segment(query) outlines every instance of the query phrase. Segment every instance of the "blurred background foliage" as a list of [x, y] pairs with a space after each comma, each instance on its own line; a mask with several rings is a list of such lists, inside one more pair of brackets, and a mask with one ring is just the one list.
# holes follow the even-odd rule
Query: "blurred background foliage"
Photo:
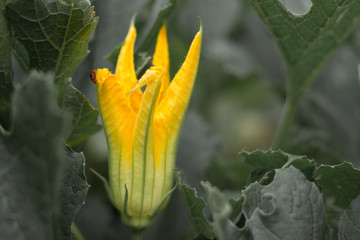
[[[172, 76], [178, 69], [199, 26], [198, 15], [202, 19], [204, 30], [202, 52], [198, 75], [178, 146], [177, 167], [182, 170], [186, 182], [197, 189], [200, 195], [204, 193], [199, 181], [206, 180], [233, 196], [246, 186], [250, 171], [238, 154], [240, 150], [266, 149], [271, 146], [284, 102], [286, 93], [286, 68], [280, 53], [274, 41], [259, 17], [247, 1], [237, 0], [182, 0], [176, 1], [176, 6], [167, 22]], [[339, 47], [327, 63], [314, 83], [301, 99], [296, 118], [284, 150], [292, 154], [305, 155], [319, 163], [334, 164], [349, 161], [356, 167], [360, 167], [360, 96], [358, 76], [358, 66], [360, 55], [360, 29], [357, 29], [344, 44]], [[75, 72], [72, 82], [89, 100], [93, 106], [97, 107], [95, 88], [89, 78], [89, 72], [93, 69], [106, 67], [111, 69], [111, 65], [105, 58], [117, 46], [121, 44], [127, 32], [132, 15], [137, 12], [136, 23], [139, 43], [144, 38], [155, 21], [159, 11], [169, 4], [167, 0], [92, 0], [99, 22], [89, 44], [90, 53]], [[77, 225], [87, 240], [110, 239], [130, 239], [130, 230], [121, 223], [118, 212], [110, 205], [100, 181], [88, 169], [93, 168], [107, 177], [107, 148], [103, 130], [99, 132], [74, 149], [84, 151], [87, 164], [87, 176], [90, 187], [86, 202], [76, 218]], [[144, 234], [144, 239], [180, 239], [190, 227], [188, 216], [177, 191], [172, 197], [169, 206], [157, 218], [155, 222]], [[293, 14], [305, 14], [311, 6], [311, 1], [297, 1], [283, 0], [282, 2]], [[22, 79], [22, 74], [19, 65], [15, 65], [14, 79]]]

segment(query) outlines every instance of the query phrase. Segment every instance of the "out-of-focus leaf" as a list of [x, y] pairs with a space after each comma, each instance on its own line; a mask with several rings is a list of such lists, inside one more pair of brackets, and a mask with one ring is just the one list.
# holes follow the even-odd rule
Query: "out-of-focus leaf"
[[0, 124], [5, 128], [9, 128], [10, 118], [10, 100], [13, 89], [13, 85], [11, 79], [12, 75], [11, 52], [11, 47], [12, 45], [10, 35], [7, 24], [4, 14], [3, 5], [4, 3], [0, 2]]
[[71, 226], [74, 220], [75, 216], [80, 208], [84, 205], [89, 186], [86, 179], [85, 172], [85, 159], [82, 153], [78, 153], [73, 151], [69, 148], [67, 148], [66, 155], [65, 171], [63, 177], [61, 191], [61, 212], [60, 223], [61, 229], [58, 239], [65, 239], [69, 240], [73, 239], [72, 237]]
[[277, 170], [273, 182], [267, 186], [263, 186], [257, 183], [251, 185], [245, 192], [244, 214], [246, 218], [246, 227], [251, 233], [253, 239], [280, 239], [284, 240], [305, 239], [330, 239], [330, 230], [326, 222], [321, 195], [316, 185], [306, 180], [303, 174], [291, 165], [288, 169]]
[[216, 188], [211, 186], [210, 182], [202, 182], [203, 187], [205, 188], [210, 209], [213, 217], [213, 221], [212, 225], [217, 239], [222, 240], [234, 240], [247, 239], [242, 231], [229, 219], [233, 210], [229, 202], [221, 192]]
[[316, 183], [322, 188], [322, 193], [331, 195], [335, 197], [335, 204], [342, 208], [347, 209], [353, 199], [354, 200], [360, 193], [360, 170], [353, 167], [351, 163], [345, 162], [338, 165], [332, 166], [322, 165], [317, 169], [315, 174], [316, 178]]
[[360, 20], [360, 2], [355, 0], [330, 0], [325, 2], [317, 0], [313, 0], [311, 9], [305, 15], [299, 16], [295, 16], [288, 11], [278, 0], [251, 0], [252, 4], [274, 37], [286, 61], [288, 67], [289, 83], [289, 90], [288, 94], [294, 102], [299, 98], [313, 81], [320, 71], [323, 66], [338, 46], [345, 40], [358, 24]]
[[202, 194], [202, 187], [200, 183], [204, 178], [204, 171], [216, 153], [218, 144], [218, 139], [212, 132], [206, 121], [197, 113], [189, 110], [185, 117], [178, 144], [178, 148], [176, 156], [176, 168], [182, 171], [184, 175], [184, 179], [189, 185], [194, 187], [198, 190], [200, 195]]
[[121, 45], [116, 46], [112, 52], [107, 56], [105, 57], [107, 61], [108, 61], [112, 64], [113, 68], [115, 68], [117, 63], [119, 53], [120, 53], [121, 48], [123, 44], [119, 44]]
[[[158, 14], [155, 22], [151, 30], [147, 33], [146, 37], [135, 51], [134, 56], [134, 60], [137, 66], [141, 68], [145, 66], [150, 59], [149, 57], [150, 55], [149, 53], [151, 49], [154, 49], [156, 40], [157, 39], [157, 35], [161, 27], [165, 22], [175, 8], [177, 0], [170, 0], [168, 6], [160, 10]], [[121, 48], [121, 44], [114, 49], [110, 55], [105, 58], [115, 67], [116, 66], [117, 58]], [[142, 71], [139, 68], [138, 71]]]
[[15, 91], [12, 108], [14, 117], [13, 122], [14, 131], [8, 136], [1, 136], [0, 183], [1, 204], [0, 225], [1, 236], [5, 239], [37, 239], [41, 240], [62, 239], [56, 237], [60, 222], [59, 217], [61, 189], [64, 166], [65, 152], [63, 148], [63, 139], [65, 120], [58, 108], [56, 102], [57, 95], [53, 81], [54, 75], [32, 72], [24, 84]]
[[75, 145], [84, 140], [98, 131], [103, 127], [97, 124], [98, 110], [94, 109], [89, 103], [88, 99], [73, 86], [70, 79], [66, 79], [64, 85], [63, 108], [64, 108], [72, 113], [72, 126], [66, 139], [67, 143], [71, 146]]
[[0, 229], [2, 238], [15, 240], [26, 239], [55, 240], [72, 239], [71, 225], [78, 210], [84, 203], [88, 187], [84, 173], [84, 158], [82, 154], [73, 152], [70, 148], [65, 153], [63, 139], [66, 133], [67, 122], [57, 105], [57, 92], [54, 82], [54, 75], [35, 72], [31, 72], [29, 77], [20, 87], [15, 90], [12, 104], [13, 114], [13, 131], [5, 135], [0, 135], [0, 200], [1, 204], [0, 213]]
[[359, 219], [360, 211], [360, 196], [359, 196], [354, 200], [353, 200], [349, 208], [342, 215], [339, 222], [339, 226], [338, 239], [341, 240], [355, 240], [359, 239], [360, 233], [360, 217]]
[[177, 176], [178, 186], [180, 193], [186, 208], [188, 212], [189, 217], [195, 232], [194, 235], [199, 236], [197, 235], [201, 234], [206, 237], [211, 239], [215, 237], [215, 235], [211, 224], [208, 220], [204, 215], [203, 210], [206, 205], [203, 199], [197, 196], [196, 190], [194, 188], [190, 188], [181, 182], [180, 176]]
[[54, 0], [36, 0], [32, 1], [22, 0], [14, 0], [6, 6], [6, 15], [15, 33], [15, 38], [21, 42], [29, 53], [30, 61], [30, 68], [34, 68], [46, 71], [54, 70], [57, 81], [63, 81], [66, 77], [71, 77], [76, 68], [88, 53], [87, 47], [89, 39], [97, 23], [97, 19], [93, 16], [93, 8], [88, 0], [77, 1], [72, 4], [68, 4], [62, 1]]

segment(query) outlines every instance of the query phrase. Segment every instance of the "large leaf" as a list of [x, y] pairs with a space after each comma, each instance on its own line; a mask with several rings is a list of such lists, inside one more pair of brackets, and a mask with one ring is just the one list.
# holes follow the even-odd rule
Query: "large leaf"
[[[82, 94], [72, 87], [71, 82], [67, 78], [71, 77], [76, 68], [88, 53], [87, 47], [89, 39], [97, 23], [97, 19], [94, 17], [93, 8], [88, 0], [76, 1], [69, 1], [65, 2], [54, 0], [47, 1], [43, 0], [25, 1], [27, 0], [15, 0], [6, 6], [6, 15], [15, 33], [15, 38], [21, 43], [15, 45], [15, 52], [18, 56], [18, 59], [26, 59], [23, 53], [28, 53], [30, 64], [30, 68], [40, 69], [44, 71], [54, 71], [60, 94], [59, 98], [63, 108], [67, 109], [71, 113], [72, 121], [72, 127], [67, 139], [69, 145], [74, 145], [85, 139], [100, 129], [97, 123], [98, 111], [93, 108]], [[25, 61], [24, 66], [28, 65], [25, 60]]]
[[180, 176], [177, 176], [178, 186], [182, 198], [186, 208], [196, 236], [200, 234], [211, 239], [215, 237], [214, 232], [210, 222], [208, 220], [204, 215], [203, 210], [206, 205], [203, 199], [197, 196], [197, 193], [195, 189], [189, 187], [181, 182]]
[[87, 47], [89, 39], [97, 23], [97, 21], [93, 14], [93, 8], [87, 0], [78, 1], [72, 4], [68, 4], [62, 1], [54, 0], [35, 0], [31, 1], [23, 0], [15, 0], [6, 6], [6, 15], [15, 33], [15, 37], [23, 44], [29, 53], [30, 61], [30, 68], [35, 68], [45, 71], [54, 70], [57, 81], [61, 81], [68, 77], [71, 77], [76, 68], [88, 53]]
[[274, 37], [287, 63], [289, 78], [289, 95], [294, 102], [300, 97], [316, 77], [323, 66], [338, 46], [345, 40], [358, 24], [360, 19], [360, 2], [356, 0], [330, 0], [326, 1], [316, 0], [312, 0], [312, 8], [304, 15], [296, 16], [291, 13], [281, 4], [279, 0], [251, 0], [252, 4]]
[[339, 222], [339, 226], [338, 239], [341, 240], [355, 240], [359, 239], [360, 235], [360, 217], [359, 219], [360, 211], [360, 196], [351, 202], [349, 209], [346, 210], [342, 215]]
[[11, 44], [12, 46], [10, 35], [7, 24], [4, 14], [3, 5], [4, 3], [0, 2], [0, 123], [3, 127], [8, 128], [10, 120], [10, 102], [11, 94], [13, 89], [13, 85], [11, 79], [12, 72], [11, 69], [12, 65], [11, 64]]
[[69, 151], [66, 155], [63, 141], [66, 131], [67, 121], [57, 105], [57, 92], [54, 82], [54, 75], [35, 72], [31, 72], [30, 76], [20, 87], [15, 90], [12, 104], [13, 116], [13, 132], [0, 136], [0, 199], [2, 203], [0, 210], [0, 229], [2, 238], [17, 240], [27, 239], [54, 240], [71, 239], [70, 225], [79, 207], [83, 204], [87, 189], [83, 168], [83, 155]]
[[351, 163], [344, 162], [338, 165], [332, 166], [323, 165], [319, 167], [316, 171], [316, 180], [317, 184], [321, 187], [322, 193], [331, 195], [335, 197], [335, 204], [340, 207], [347, 209], [353, 199], [354, 200], [360, 193], [360, 170], [353, 167]]
[[326, 222], [322, 197], [316, 185], [306, 180], [303, 174], [291, 165], [288, 169], [277, 170], [273, 182], [267, 186], [263, 186], [257, 183], [253, 184], [245, 191], [244, 214], [246, 218], [246, 227], [251, 233], [254, 239], [280, 239], [284, 240], [309, 239], [330, 239], [330, 230]]
[[53, 82], [54, 76], [49, 74], [45, 75], [33, 71], [23, 85], [15, 91], [12, 108], [14, 115], [13, 125], [14, 129], [10, 136], [1, 136], [1, 156], [0, 160], [1, 178], [1, 198], [5, 204], [1, 209], [0, 230], [4, 239], [56, 239], [55, 232], [59, 225], [60, 192], [65, 154], [63, 147], [63, 138], [65, 121], [56, 104], [56, 95]]

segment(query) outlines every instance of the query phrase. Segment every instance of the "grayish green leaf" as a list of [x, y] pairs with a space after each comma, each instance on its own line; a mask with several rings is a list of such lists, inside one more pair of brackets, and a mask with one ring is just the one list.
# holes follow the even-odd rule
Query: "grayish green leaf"
[[93, 8], [88, 0], [78, 1], [70, 5], [64, 2], [56, 0], [36, 0], [32, 1], [22, 0], [14, 0], [6, 6], [6, 15], [15, 33], [15, 38], [21, 42], [29, 53], [30, 61], [30, 68], [34, 68], [46, 71], [54, 70], [57, 81], [63, 81], [66, 77], [71, 77], [76, 68], [88, 53], [87, 47], [89, 39], [98, 21], [94, 17], [93, 12]]
[[267, 186], [262, 186], [257, 183], [250, 185], [245, 193], [244, 213], [247, 219], [246, 225], [254, 239], [283, 240], [310, 239], [330, 239], [330, 230], [326, 222], [321, 195], [316, 185], [306, 180], [299, 170], [291, 166], [287, 169], [277, 170], [273, 182]]
[[345, 40], [358, 24], [360, 20], [360, 2], [356, 0], [329, 0], [325, 2], [318, 0], [312, 0], [312, 7], [305, 15], [299, 16], [295, 16], [288, 11], [278, 0], [251, 0], [252, 4], [274, 37], [287, 63], [289, 79], [289, 97], [296, 102], [317, 76], [323, 66], [338, 46]]
[[63, 139], [66, 133], [65, 129], [68, 125], [66, 118], [57, 105], [57, 92], [54, 82], [54, 75], [35, 72], [31, 72], [29, 76], [21, 86], [15, 90], [12, 104], [13, 114], [13, 131], [5, 135], [0, 135], [0, 201], [1, 205], [0, 212], [0, 229], [2, 238], [15, 240], [26, 239], [55, 240], [72, 239], [71, 225], [75, 215], [84, 202], [88, 187], [84, 173], [84, 158], [82, 154], [73, 152], [69, 149], [65, 152]]
[[56, 237], [56, 231], [59, 227], [59, 221], [60, 191], [64, 168], [64, 161], [65, 153], [63, 147], [63, 138], [65, 121], [56, 104], [56, 93], [53, 81], [54, 75], [32, 72], [24, 84], [15, 91], [12, 108], [14, 117], [13, 122], [14, 129], [10, 136], [1, 136], [0, 180], [0, 198], [2, 203], [0, 218], [0, 231], [4, 239], [37, 239], [41, 240], [62, 239]]
[[316, 177], [316, 183], [322, 188], [322, 193], [331, 195], [335, 197], [335, 204], [340, 207], [347, 209], [353, 199], [354, 200], [360, 193], [360, 170], [353, 167], [351, 163], [345, 162], [339, 165], [331, 166], [323, 165], [318, 168], [315, 173]]
[[201, 234], [206, 237], [212, 239], [215, 235], [211, 224], [208, 220], [204, 215], [203, 210], [206, 205], [203, 199], [197, 196], [196, 190], [194, 188], [190, 188], [181, 182], [180, 176], [177, 176], [178, 186], [182, 198], [186, 208], [188, 212], [189, 217], [193, 227], [197, 235]]
[[356, 240], [360, 238], [360, 217], [359, 219], [360, 211], [360, 196], [358, 196], [350, 205], [349, 209], [346, 210], [342, 215], [339, 222], [339, 226], [338, 239], [341, 240]]
[[202, 182], [202, 184], [205, 189], [207, 193], [207, 197], [210, 209], [213, 217], [213, 221], [212, 225], [217, 239], [222, 240], [234, 240], [245, 239], [243, 234], [239, 228], [229, 219], [233, 210], [228, 200], [216, 187], [212, 187], [209, 182]]
[[4, 3], [0, 2], [0, 124], [5, 128], [9, 128], [10, 118], [10, 102], [11, 96], [13, 89], [13, 85], [11, 80], [12, 76], [11, 51], [11, 44], [12, 46], [10, 35], [7, 24], [4, 14], [3, 5]]
[[72, 117], [72, 126], [68, 134], [66, 141], [71, 146], [75, 145], [85, 140], [90, 136], [98, 131], [103, 128], [97, 124], [98, 114], [98, 110], [94, 109], [90, 104], [87, 98], [74, 87], [71, 83], [71, 79], [66, 79], [64, 85], [63, 108], [70, 112]]
[[243, 209], [243, 213], [246, 219], [250, 219], [252, 215], [257, 208], [261, 208], [262, 211], [268, 213], [272, 211], [272, 206], [270, 205], [261, 205], [262, 201], [261, 192], [265, 187], [266, 186], [261, 185], [257, 182], [250, 184], [244, 191], [244, 201], [242, 209]]

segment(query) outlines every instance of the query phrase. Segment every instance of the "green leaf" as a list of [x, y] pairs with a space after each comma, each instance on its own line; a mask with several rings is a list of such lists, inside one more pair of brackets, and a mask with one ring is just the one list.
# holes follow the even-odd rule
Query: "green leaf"
[[244, 162], [251, 167], [253, 171], [251, 177], [251, 182], [258, 180], [265, 176], [267, 177], [262, 180], [261, 184], [265, 184], [272, 180], [273, 174], [271, 171], [280, 168], [285, 168], [289, 166], [294, 166], [304, 174], [308, 180], [313, 181], [313, 176], [315, 169], [315, 164], [313, 160], [310, 160], [303, 156], [292, 155], [279, 150], [274, 151], [272, 150], [263, 151], [265, 150], [257, 150], [252, 152], [243, 151], [239, 154], [244, 157]]
[[245, 239], [245, 237], [241, 231], [229, 218], [231, 215], [233, 210], [228, 200], [216, 187], [212, 187], [209, 182], [201, 182], [206, 191], [209, 205], [211, 211], [213, 216], [213, 221], [212, 225], [217, 239], [222, 240], [234, 240]]
[[258, 150], [250, 152], [244, 151], [243, 151], [239, 154], [245, 158], [245, 163], [252, 167], [253, 170], [264, 169], [268, 170], [272, 169], [281, 168], [288, 161], [289, 157], [283, 152], [279, 150], [277, 151], [270, 150], [268, 151]]
[[[76, 68], [88, 53], [87, 47], [89, 39], [97, 23], [97, 19], [93, 16], [93, 8], [88, 0], [78, 1], [67, 1], [75, 3], [70, 5], [65, 2], [54, 0], [47, 1], [43, 0], [26, 1], [24, 0], [15, 0], [6, 6], [6, 15], [15, 33], [15, 39], [20, 42], [14, 46], [16, 55], [25, 69], [32, 68], [55, 72], [55, 78], [59, 88], [59, 99], [61, 106], [71, 113], [72, 126], [66, 140], [69, 145], [73, 146], [86, 139], [101, 128], [97, 123], [98, 111], [93, 108], [85, 97], [71, 85], [71, 81], [67, 79], [71, 77]], [[29, 64], [27, 61], [27, 55], [29, 58]]]
[[58, 239], [65, 239], [72, 240], [72, 235], [71, 226], [74, 220], [75, 216], [80, 208], [84, 205], [89, 186], [86, 179], [85, 172], [85, 159], [82, 153], [78, 153], [67, 147], [65, 164], [66, 170], [63, 176], [61, 191], [61, 195], [62, 197], [60, 222], [61, 230]]
[[291, 165], [288, 169], [277, 170], [273, 182], [266, 186], [263, 186], [257, 183], [252, 184], [245, 192], [245, 200], [243, 208], [246, 219], [246, 227], [251, 233], [253, 239], [280, 239], [284, 240], [309, 239], [330, 239], [330, 230], [326, 222], [322, 198], [320, 193], [316, 185], [306, 180], [303, 174]]
[[11, 96], [13, 89], [13, 85], [11, 80], [12, 76], [11, 51], [11, 47], [12, 45], [10, 35], [7, 24], [4, 14], [3, 5], [4, 3], [0, 2], [0, 123], [4, 128], [8, 129], [10, 121], [10, 102]]
[[94, 134], [103, 128], [97, 124], [98, 114], [98, 110], [94, 109], [90, 104], [87, 98], [74, 87], [71, 83], [71, 79], [66, 79], [64, 85], [63, 108], [70, 112], [72, 117], [72, 126], [70, 130], [66, 139], [67, 143], [71, 146], [73, 146], [88, 138], [90, 136]]
[[244, 200], [242, 208], [243, 209], [243, 213], [246, 219], [250, 219], [252, 215], [257, 208], [260, 208], [262, 211], [269, 212], [272, 210], [272, 206], [266, 205], [261, 205], [262, 201], [261, 196], [261, 191], [266, 187], [256, 182], [251, 184], [244, 190]]
[[194, 188], [190, 188], [181, 182], [180, 176], [177, 176], [178, 188], [186, 208], [188, 212], [189, 217], [195, 232], [196, 236], [200, 234], [206, 237], [211, 239], [215, 237], [214, 231], [213, 230], [211, 224], [205, 216], [204, 217], [203, 210], [206, 205], [203, 199], [197, 196], [197, 192]]
[[23, 0], [14, 0], [6, 6], [6, 16], [14, 31], [16, 39], [23, 44], [29, 54], [30, 60], [30, 68], [34, 68], [46, 71], [55, 71], [56, 81], [62, 81], [66, 78], [71, 77], [76, 68], [88, 53], [87, 47], [89, 39], [97, 23], [97, 19], [93, 16], [93, 8], [88, 0], [78, 1], [72, 4], [67, 4], [66, 2], [55, 0], [35, 0], [31, 1]]
[[123, 44], [119, 44], [121, 45], [116, 46], [112, 52], [107, 56], [105, 57], [107, 61], [109, 61], [112, 65], [115, 69], [116, 68], [117, 60], [118, 60], [118, 56], [121, 50], [121, 48]]
[[65, 152], [63, 139], [65, 135], [68, 124], [66, 117], [57, 106], [57, 92], [54, 82], [54, 75], [41, 73], [33, 71], [20, 87], [15, 90], [12, 104], [13, 114], [13, 132], [0, 136], [0, 192], [0, 226], [1, 236], [5, 239], [19, 240], [26, 239], [55, 240], [72, 239], [71, 225], [77, 212], [84, 202], [88, 187], [84, 173], [84, 158], [82, 154], [74, 152], [69, 148]]
[[[178, 0], [170, 0], [168, 6], [160, 10], [158, 14], [155, 22], [151, 30], [147, 33], [146, 37], [135, 51], [134, 56], [134, 60], [137, 66], [139, 66], [138, 72], [149, 62], [150, 58], [149, 52], [154, 49], [158, 33], [161, 27], [165, 22], [175, 8], [176, 4]], [[121, 44], [114, 49], [110, 55], [105, 58], [115, 67], [117, 62], [117, 57], [121, 49]]]
[[232, 212], [230, 216], [230, 218], [233, 222], [237, 222], [239, 219], [237, 218], [239, 218], [242, 211], [242, 207], [245, 200], [243, 195], [242, 195], [238, 198], [240, 199], [231, 199], [229, 200], [229, 204], [230, 204], [232, 208]]
[[330, 0], [326, 1], [316, 0], [312, 0], [312, 6], [307, 14], [300, 16], [295, 16], [288, 11], [278, 0], [251, 0], [252, 4], [266, 25], [276, 41], [286, 61], [287, 65], [289, 80], [288, 94], [291, 99], [296, 102], [317, 76], [320, 71], [335, 50], [349, 35], [358, 25], [360, 18], [360, 2], [356, 0]]
[[351, 163], [345, 162], [338, 165], [332, 166], [322, 165], [317, 169], [315, 174], [316, 178], [316, 182], [320, 187], [322, 189], [322, 193], [331, 195], [335, 197], [335, 204], [342, 208], [347, 209], [353, 199], [354, 200], [360, 193], [360, 170], [353, 167]]
[[342, 215], [339, 222], [339, 226], [338, 239], [341, 240], [355, 240], [359, 239], [360, 233], [360, 217], [359, 219], [360, 211], [360, 196], [359, 196], [354, 200], [353, 200], [349, 208]]
[[14, 118], [13, 123], [14, 131], [8, 136], [0, 136], [0, 150], [1, 154], [0, 163], [0, 200], [2, 206], [0, 210], [0, 230], [3, 239], [37, 239], [41, 240], [62, 239], [56, 237], [60, 222], [59, 217], [62, 177], [63, 177], [65, 152], [63, 148], [63, 136], [66, 123], [56, 104], [56, 93], [52, 74], [45, 74], [32, 72], [27, 80], [14, 93], [12, 109]]
[[13, 52], [18, 61], [21, 66], [25, 71], [29, 71], [30, 69], [30, 59], [29, 54], [23, 44], [18, 41], [17, 39], [13, 38]]

